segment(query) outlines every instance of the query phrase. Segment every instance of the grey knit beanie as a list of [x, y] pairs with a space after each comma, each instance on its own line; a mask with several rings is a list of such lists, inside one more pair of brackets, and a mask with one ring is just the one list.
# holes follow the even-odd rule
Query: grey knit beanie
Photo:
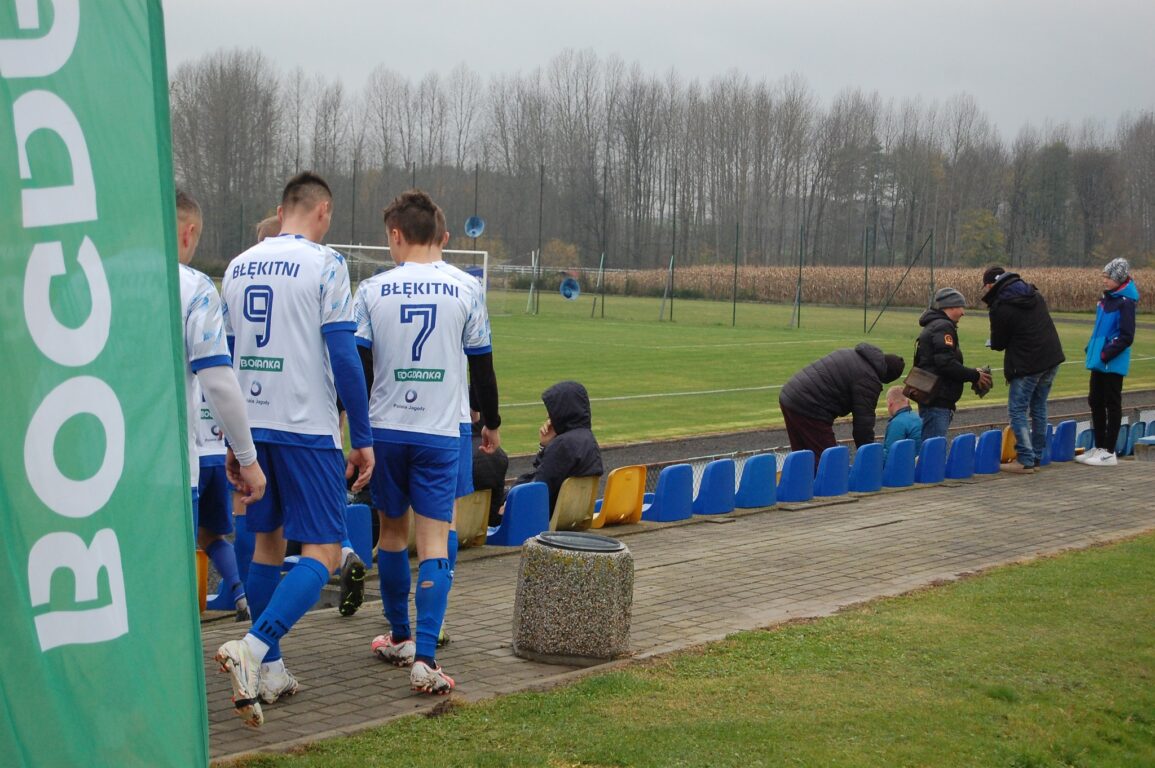
[[1123, 258], [1115, 258], [1106, 264], [1102, 271], [1104, 275], [1119, 284], [1125, 283], [1130, 276], [1130, 266], [1128, 261]]
[[961, 292], [954, 288], [946, 287], [937, 291], [934, 297], [933, 308], [938, 309], [942, 309], [956, 307], [963, 307], [967, 304], [965, 298]]

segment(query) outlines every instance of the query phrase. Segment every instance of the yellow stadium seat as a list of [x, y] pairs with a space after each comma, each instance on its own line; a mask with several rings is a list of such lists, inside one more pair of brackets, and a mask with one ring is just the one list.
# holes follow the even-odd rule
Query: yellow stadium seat
[[595, 503], [595, 512], [592, 524], [592, 528], [600, 528], [607, 525], [640, 523], [647, 475], [645, 466], [631, 465], [617, 468], [611, 471], [607, 478], [603, 499]]
[[1003, 429], [1003, 436], [1001, 458], [1001, 463], [1008, 463], [1016, 460], [1017, 456], [1015, 449], [1016, 440], [1013, 431], [1009, 425]]
[[584, 477], [569, 477], [562, 483], [549, 525], [549, 531], [566, 530], [584, 530], [589, 528], [592, 522], [597, 489], [600, 482], [600, 475]]

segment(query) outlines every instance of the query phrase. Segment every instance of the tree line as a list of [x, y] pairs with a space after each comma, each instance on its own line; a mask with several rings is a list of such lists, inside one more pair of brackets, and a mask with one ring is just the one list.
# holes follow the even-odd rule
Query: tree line
[[[537, 248], [549, 267], [598, 266], [640, 269], [676, 264], [809, 265], [902, 265], [971, 266], [997, 262], [1018, 266], [1089, 266], [1121, 255], [1142, 266], [1155, 257], [1155, 109], [1119, 116], [1112, 131], [1102, 124], [1023, 126], [1008, 146], [972, 97], [960, 93], [941, 103], [916, 99], [897, 103], [851, 88], [823, 106], [800, 75], [756, 81], [736, 70], [707, 82], [685, 80], [672, 70], [658, 77], [615, 57], [601, 59], [591, 52], [565, 50], [540, 69], [484, 79], [465, 65], [414, 82], [379, 64], [358, 93], [299, 68], [285, 73], [255, 50], [222, 50], [177, 67], [169, 83], [176, 180], [199, 198], [207, 217], [201, 260], [211, 270], [252, 244], [254, 223], [273, 212], [285, 179], [300, 169], [313, 169], [330, 181], [336, 198], [330, 241], [382, 245], [381, 208], [410, 185], [428, 190], [446, 209], [456, 248], [486, 248], [497, 262], [526, 263]], [[483, 237], [473, 242], [460, 233], [466, 217], [476, 214], [488, 223]]]

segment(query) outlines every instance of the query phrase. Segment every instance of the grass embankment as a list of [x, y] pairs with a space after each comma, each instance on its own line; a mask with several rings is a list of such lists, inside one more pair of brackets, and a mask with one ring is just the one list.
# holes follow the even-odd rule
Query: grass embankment
[[1155, 535], [1127, 542], [998, 570], [983, 576], [854, 609], [828, 619], [739, 635], [702, 649], [636, 664], [546, 693], [527, 693], [452, 708], [440, 718], [406, 718], [358, 736], [324, 742], [296, 755], [265, 757], [244, 762], [249, 767], [393, 764], [419, 766], [1009, 766], [1155, 766], [1155, 602]]

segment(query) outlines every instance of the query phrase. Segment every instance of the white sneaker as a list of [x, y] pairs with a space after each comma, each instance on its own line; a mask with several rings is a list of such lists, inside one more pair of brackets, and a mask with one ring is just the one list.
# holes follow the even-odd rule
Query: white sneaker
[[407, 639], [397, 642], [393, 640], [391, 632], [375, 637], [371, 643], [371, 649], [374, 655], [387, 662], [399, 667], [409, 666], [413, 664], [415, 656], [415, 643], [413, 639]]
[[236, 713], [247, 726], [256, 728], [264, 722], [259, 699], [260, 679], [260, 665], [253, 657], [247, 644], [242, 640], [232, 640], [221, 646], [214, 657], [223, 671], [230, 674], [233, 691], [232, 699]]
[[448, 694], [455, 686], [454, 680], [446, 674], [440, 666], [434, 668], [421, 661], [414, 663], [411, 672], [411, 690], [424, 692], [439, 695]]
[[1115, 454], [1106, 450], [1102, 450], [1099, 454], [1087, 460], [1084, 464], [1091, 466], [1116, 466], [1118, 462]]
[[1103, 452], [1103, 449], [1093, 447], [1083, 452], [1085, 453], [1075, 456], [1075, 462], [1086, 464], [1090, 460]]
[[282, 659], [274, 662], [262, 664], [260, 668], [259, 697], [266, 704], [272, 704], [282, 697], [294, 695], [299, 689], [298, 681], [286, 668]]

